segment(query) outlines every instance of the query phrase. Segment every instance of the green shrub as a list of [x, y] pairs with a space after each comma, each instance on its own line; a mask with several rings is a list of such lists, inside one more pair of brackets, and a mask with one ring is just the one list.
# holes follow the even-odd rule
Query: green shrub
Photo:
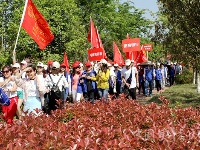
[[193, 72], [188, 69], [185, 69], [181, 75], [176, 76], [175, 80], [176, 84], [188, 84], [192, 83], [193, 79]]

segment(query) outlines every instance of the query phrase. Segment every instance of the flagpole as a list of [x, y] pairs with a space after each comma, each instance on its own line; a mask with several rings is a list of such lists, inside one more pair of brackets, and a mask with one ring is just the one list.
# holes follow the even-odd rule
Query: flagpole
[[18, 40], [20, 33], [21, 28], [24, 17], [26, 9], [28, 2], [28, 0], [26, 0], [25, 3], [25, 4], [22, 16], [20, 24], [18, 31], [17, 36], [15, 43], [14, 49], [13, 52], [13, 64], [16, 63], [16, 48]]

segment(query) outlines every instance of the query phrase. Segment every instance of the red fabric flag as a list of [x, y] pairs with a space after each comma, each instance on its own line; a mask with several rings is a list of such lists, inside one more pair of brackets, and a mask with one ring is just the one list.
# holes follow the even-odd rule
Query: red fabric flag
[[135, 65], [137, 65], [139, 63], [147, 62], [148, 60], [146, 56], [146, 54], [144, 50], [142, 50], [138, 52], [138, 55], [135, 61]]
[[47, 22], [43, 16], [40, 13], [32, 2], [33, 1], [29, 0], [27, 1], [27, 5], [25, 5], [25, 13], [22, 22], [22, 26], [26, 31], [39, 46], [42, 51], [54, 38], [54, 36], [50, 30], [49, 26]]
[[119, 65], [123, 65], [124, 64], [124, 60], [121, 53], [118, 48], [115, 42], [113, 42], [114, 56], [114, 63], [117, 63]]
[[66, 53], [67, 52], [64, 52], [64, 56], [63, 63], [64, 63], [66, 67], [66, 70], [69, 74], [69, 66], [68, 59]]
[[108, 60], [104, 47], [101, 40], [100, 36], [98, 32], [98, 29], [96, 28], [98, 40], [99, 42], [99, 48], [102, 48], [103, 52], [103, 58], [107, 60]]
[[93, 23], [92, 18], [90, 18], [90, 25], [88, 35], [88, 42], [90, 42], [93, 49], [95, 46], [95, 48], [99, 48], [100, 46], [97, 33], [96, 29], [94, 25], [94, 21]]
[[135, 61], [140, 51], [129, 51], [131, 52], [126, 52], [126, 58], [132, 60], [134, 60]]
[[97, 28], [96, 29], [93, 21], [91, 17], [90, 19], [90, 26], [88, 34], [88, 40], [91, 44], [92, 48], [102, 48], [103, 52], [103, 58], [107, 60], [108, 59], [105, 52], [101, 39], [99, 34]]

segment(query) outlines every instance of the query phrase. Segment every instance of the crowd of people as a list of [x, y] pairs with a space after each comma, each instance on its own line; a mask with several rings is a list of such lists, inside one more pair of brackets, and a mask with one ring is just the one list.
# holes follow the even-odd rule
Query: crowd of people
[[[65, 64], [54, 61], [49, 61], [47, 65], [39, 61], [36, 66], [29, 64], [24, 60], [20, 63], [16, 63], [11, 66], [7, 65], [2, 68], [2, 77], [0, 77], [0, 85], [10, 100], [10, 106], [2, 106], [2, 111], [4, 115], [4, 119], [11, 124], [16, 113], [19, 119], [24, 115], [28, 115], [31, 113], [38, 115], [37, 110], [44, 110], [40, 112], [50, 113], [52, 111], [64, 106], [63, 102], [67, 100], [76, 103], [84, 100], [93, 104], [97, 100], [101, 100], [106, 103], [108, 102], [110, 94], [117, 99], [123, 92], [127, 99], [136, 100], [136, 93], [145, 95], [146, 96], [152, 96], [152, 91], [155, 86], [158, 93], [162, 91], [169, 82], [170, 87], [174, 82], [174, 77], [182, 72], [182, 67], [178, 64], [174, 65], [173, 63], [167, 65], [158, 63], [148, 63], [145, 65], [135, 65], [134, 61], [127, 59], [124, 65], [119, 66], [119, 64], [108, 62], [103, 58], [100, 62], [85, 62], [84, 64], [78, 61], [74, 62], [69, 70], [67, 69]], [[57, 100], [62, 100], [59, 105]]]

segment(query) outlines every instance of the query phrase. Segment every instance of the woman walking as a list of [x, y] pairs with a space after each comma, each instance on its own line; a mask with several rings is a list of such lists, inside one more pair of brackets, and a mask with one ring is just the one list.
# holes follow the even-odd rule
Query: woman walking
[[104, 100], [104, 102], [107, 102], [108, 97], [109, 83], [108, 81], [110, 76], [110, 72], [109, 70], [106, 62], [102, 61], [102, 64], [100, 69], [99, 72], [98, 72], [96, 77], [94, 76], [91, 78], [93, 81], [97, 81], [97, 86], [100, 98]]
[[17, 95], [17, 86], [13, 80], [12, 82], [12, 68], [9, 66], [4, 66], [2, 70], [2, 72], [4, 76], [0, 78], [0, 86], [2, 86], [3, 91], [4, 91], [10, 100], [10, 105], [8, 106], [2, 106], [2, 110], [3, 112], [4, 118], [8, 124], [12, 124], [13, 123], [13, 119], [17, 109], [18, 98]]
[[[24, 91], [24, 104], [23, 111], [29, 115], [31, 113], [38, 115], [36, 109], [41, 110], [42, 108], [42, 104], [41, 99], [43, 99], [44, 94], [46, 91], [46, 90], [36, 75], [36, 67], [32, 65], [29, 65], [28, 67], [23, 70], [17, 78], [15, 78], [15, 83], [16, 81], [17, 86], [22, 87]], [[22, 80], [21, 77], [21, 76], [25, 71], [28, 78], [26, 80]]]

